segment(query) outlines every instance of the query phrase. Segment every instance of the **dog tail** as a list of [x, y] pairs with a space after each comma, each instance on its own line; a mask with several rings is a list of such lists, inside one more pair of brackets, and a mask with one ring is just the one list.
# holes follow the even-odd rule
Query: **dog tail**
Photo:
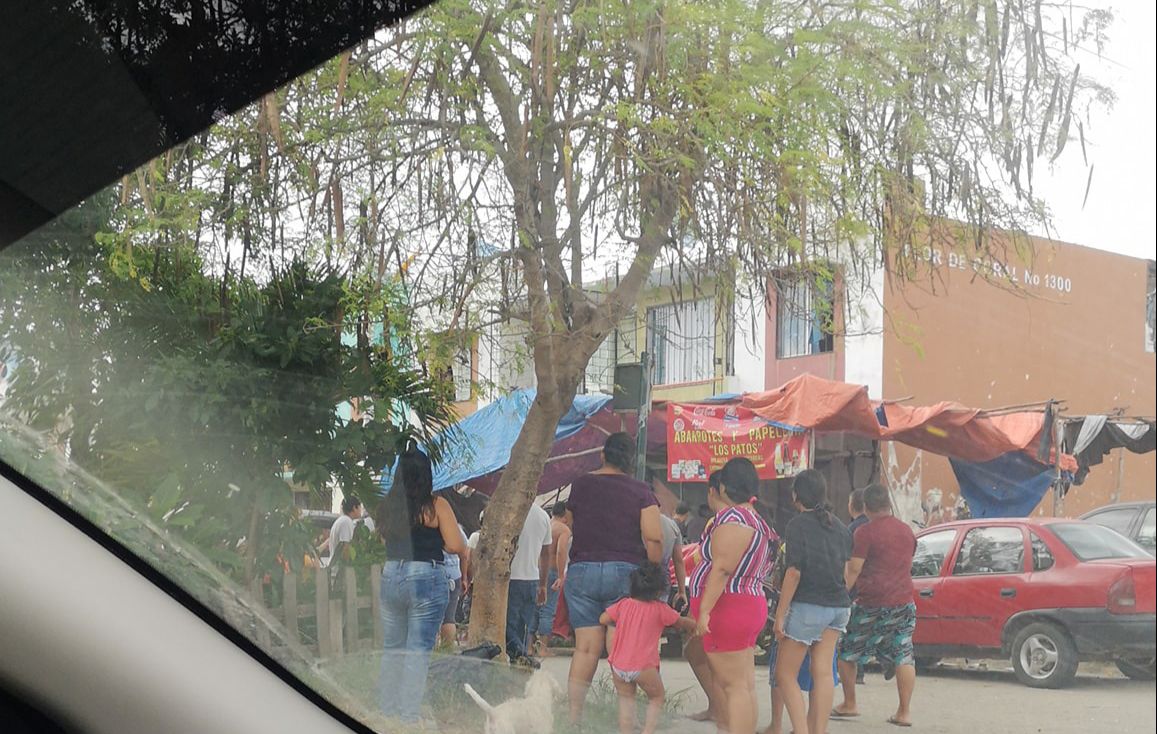
[[468, 684], [464, 684], [464, 690], [488, 716], [493, 714], [495, 710], [493, 706], [486, 701], [471, 685], [467, 683]]

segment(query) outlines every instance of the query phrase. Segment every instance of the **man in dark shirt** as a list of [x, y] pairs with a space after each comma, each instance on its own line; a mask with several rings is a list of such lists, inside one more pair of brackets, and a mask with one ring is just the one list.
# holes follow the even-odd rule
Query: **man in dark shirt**
[[908, 525], [893, 515], [888, 490], [874, 483], [864, 490], [864, 503], [869, 522], [856, 530], [851, 557], [845, 573], [847, 589], [855, 589], [855, 598], [847, 631], [839, 646], [840, 673], [845, 702], [833, 710], [833, 717], [857, 716], [855, 677], [856, 665], [874, 656], [885, 666], [886, 677], [895, 674], [899, 696], [899, 707], [888, 722], [901, 726], [911, 726], [910, 703], [916, 678], [912, 640], [916, 620], [910, 571], [916, 545], [915, 535]]

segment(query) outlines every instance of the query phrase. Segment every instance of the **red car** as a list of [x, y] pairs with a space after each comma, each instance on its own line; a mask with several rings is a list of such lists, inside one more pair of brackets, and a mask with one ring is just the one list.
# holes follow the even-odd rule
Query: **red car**
[[1072, 681], [1080, 661], [1112, 659], [1129, 678], [1153, 679], [1157, 637], [1157, 562], [1135, 543], [1102, 526], [1078, 520], [1043, 518], [969, 520], [938, 525], [919, 532], [912, 573], [916, 593], [917, 623], [914, 640], [918, 663], [927, 665], [942, 657], [1010, 658], [1019, 681], [1033, 688], [1060, 688]]

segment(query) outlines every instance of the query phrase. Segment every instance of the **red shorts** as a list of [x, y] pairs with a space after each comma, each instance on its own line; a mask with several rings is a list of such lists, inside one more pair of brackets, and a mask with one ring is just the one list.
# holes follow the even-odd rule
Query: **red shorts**
[[[754, 647], [760, 633], [766, 625], [768, 609], [766, 597], [742, 594], [724, 593], [719, 599], [711, 613], [710, 630], [703, 638], [702, 643], [705, 651], [709, 653], [734, 652]], [[690, 600], [691, 617], [698, 620], [701, 598], [696, 597]]]

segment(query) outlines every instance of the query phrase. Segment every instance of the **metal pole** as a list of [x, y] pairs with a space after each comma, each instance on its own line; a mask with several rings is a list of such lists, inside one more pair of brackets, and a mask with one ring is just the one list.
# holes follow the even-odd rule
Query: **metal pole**
[[641, 389], [640, 394], [641, 398], [637, 423], [637, 441], [636, 478], [645, 482], [646, 470], [647, 422], [651, 407], [651, 359], [649, 353], [645, 351], [641, 355]]

